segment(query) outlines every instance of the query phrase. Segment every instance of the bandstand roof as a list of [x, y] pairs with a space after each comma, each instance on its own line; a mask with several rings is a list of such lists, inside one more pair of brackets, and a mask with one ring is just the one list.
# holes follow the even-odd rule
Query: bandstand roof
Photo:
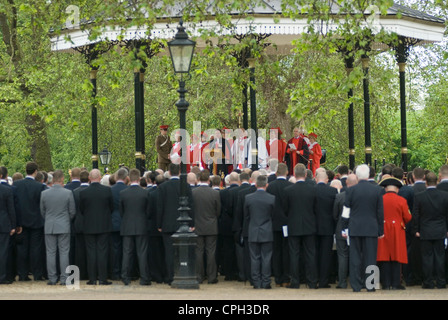
[[[206, 40], [216, 44], [219, 36], [227, 35], [266, 34], [270, 35], [265, 41], [275, 45], [268, 48], [280, 54], [288, 54], [293, 47], [292, 42], [297, 39], [308, 30], [309, 24], [306, 14], [294, 19], [282, 14], [282, 0], [265, 0], [263, 6], [256, 6], [245, 12], [252, 19], [245, 19], [239, 11], [231, 12], [233, 28], [223, 28], [213, 19], [212, 2], [209, 8], [209, 19], [195, 25], [184, 24], [191, 36], [197, 39], [197, 48], [206, 47], [206, 42], [200, 38], [201, 29], [213, 30], [215, 35]], [[51, 47], [53, 51], [71, 51], [76, 48], [104, 41], [118, 41], [149, 38], [154, 39], [172, 39], [177, 31], [178, 22], [183, 8], [179, 5], [171, 7], [167, 15], [159, 18], [149, 31], [147, 26], [135, 26], [124, 29], [114, 26], [104, 26], [100, 35], [95, 39], [89, 39], [90, 35], [88, 25], [95, 21], [85, 21], [80, 24], [84, 27], [67, 28], [62, 30], [61, 34], [53, 35], [51, 39]], [[395, 4], [387, 10], [387, 15], [379, 15], [377, 20], [381, 28], [387, 32], [394, 33], [400, 36], [417, 40], [423, 44], [443, 41], [446, 26], [444, 20], [425, 13]], [[332, 5], [331, 13], [336, 16], [341, 14], [338, 5]], [[331, 22], [324, 27], [330, 29], [337, 29], [337, 24]], [[385, 44], [373, 44], [374, 48], [381, 48]]]

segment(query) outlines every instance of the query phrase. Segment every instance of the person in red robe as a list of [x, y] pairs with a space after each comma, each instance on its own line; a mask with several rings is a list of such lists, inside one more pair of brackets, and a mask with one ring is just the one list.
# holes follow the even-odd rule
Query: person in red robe
[[310, 157], [309, 155], [309, 160], [308, 169], [312, 170], [314, 176], [316, 171], [320, 166], [320, 160], [322, 157], [322, 152], [321, 147], [316, 140], [317, 140], [317, 135], [313, 132], [308, 135], [309, 143], [308, 147], [309, 149]]
[[201, 141], [200, 143], [199, 138], [196, 134], [192, 134], [191, 143], [189, 147], [190, 163], [190, 167], [196, 166], [200, 167], [201, 159]]
[[208, 146], [209, 145], [208, 136], [203, 130], [201, 133], [201, 134], [200, 153], [201, 151], [200, 157], [200, 161], [201, 163], [200, 168], [201, 170], [207, 168], [208, 166], [206, 162], [204, 151]]
[[393, 289], [391, 290], [406, 289], [401, 284], [401, 264], [408, 264], [405, 228], [406, 224], [410, 221], [412, 217], [408, 207], [406, 199], [398, 195], [399, 188], [403, 185], [401, 181], [393, 177], [389, 177], [382, 180], [379, 185], [386, 188], [383, 197], [384, 219], [384, 236], [378, 239], [377, 260], [380, 266], [380, 276], [383, 289]]
[[[180, 165], [182, 160], [181, 143], [182, 136], [181, 135], [179, 130], [175, 134], [175, 142], [173, 145], [170, 155], [171, 162]], [[187, 156], [186, 169], [187, 173], [190, 172], [190, 161], [189, 156], [190, 158], [190, 147], [188, 144], [187, 148], [186, 153], [187, 151]]]
[[285, 162], [285, 156], [287, 144], [281, 137], [282, 133], [281, 129], [278, 127], [276, 128], [271, 128], [270, 131], [270, 139], [266, 141], [266, 148], [269, 156], [269, 160], [273, 158], [278, 160], [280, 164]]
[[293, 136], [288, 142], [286, 148], [286, 154], [288, 158], [287, 161], [289, 168], [289, 172], [293, 175], [295, 164], [301, 163], [307, 166], [309, 157], [309, 151], [307, 143], [304, 136], [300, 134], [299, 128], [295, 127], [293, 131]]

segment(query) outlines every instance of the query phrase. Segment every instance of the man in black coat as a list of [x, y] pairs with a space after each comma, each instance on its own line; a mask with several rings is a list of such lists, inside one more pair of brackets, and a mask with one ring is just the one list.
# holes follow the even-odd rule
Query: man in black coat
[[270, 182], [266, 190], [269, 193], [275, 196], [275, 208], [273, 218], [273, 257], [272, 261], [273, 273], [275, 280], [276, 286], [284, 286], [288, 285], [290, 281], [289, 274], [289, 266], [290, 262], [289, 257], [289, 250], [288, 237], [286, 237], [283, 230], [285, 226], [287, 226], [288, 221], [284, 206], [286, 202], [286, 197], [285, 188], [292, 185], [292, 182], [287, 181], [288, 171], [287, 165], [283, 163], [278, 163], [276, 174], [276, 179]]
[[150, 201], [148, 191], [142, 188], [139, 183], [140, 179], [140, 170], [136, 169], [131, 169], [129, 173], [130, 187], [125, 189], [120, 192], [120, 196], [119, 209], [122, 220], [120, 234], [123, 238], [122, 280], [125, 285], [129, 285], [134, 251], [134, 249], [137, 257], [140, 277], [140, 285], [151, 285], [148, 263], [148, 233], [147, 233], [150, 210]]
[[99, 285], [108, 285], [112, 283], [107, 281], [109, 249], [109, 239], [112, 228], [112, 220], [111, 218], [114, 206], [112, 193], [110, 187], [104, 186], [100, 184], [101, 178], [101, 172], [97, 169], [90, 170], [89, 178], [91, 183], [90, 186], [80, 192], [79, 197], [79, 205], [80, 213], [83, 217], [83, 224], [87, 255], [87, 264], [89, 281], [86, 283], [90, 285], [95, 285], [99, 279]]
[[232, 208], [233, 212], [232, 231], [233, 235], [233, 239], [235, 247], [236, 258], [238, 273], [238, 281], [246, 281], [246, 276], [244, 266], [244, 247], [243, 245], [240, 227], [241, 223], [241, 212], [237, 212], [237, 210], [242, 210], [238, 208], [239, 192], [247, 188], [251, 188], [250, 179], [250, 174], [244, 171], [239, 174], [239, 186], [230, 190], [229, 189], [230, 198], [232, 198], [233, 202]]
[[8, 169], [3, 166], [0, 169], [0, 173], [1, 177], [0, 184], [12, 189], [14, 201], [14, 207], [16, 215], [16, 226], [15, 233], [10, 236], [9, 243], [8, 255], [7, 270], [7, 281], [13, 282], [17, 273], [16, 268], [17, 253], [16, 246], [16, 236], [22, 232], [22, 226], [20, 210], [20, 206], [17, 193], [17, 188], [14, 186], [9, 184], [8, 179]]
[[[168, 275], [168, 282], [170, 285], [174, 277], [174, 250], [172, 236], [178, 229], [179, 225], [177, 220], [179, 216], [179, 212], [181, 187], [179, 176], [180, 172], [180, 165], [171, 163], [169, 167], [170, 180], [165, 182], [158, 187], [157, 210], [157, 224], [159, 232], [161, 232], [163, 237], [165, 253], [166, 267]], [[188, 205], [190, 209], [190, 218], [194, 219], [194, 209], [191, 188], [188, 184], [186, 191], [187, 191]]]
[[[316, 233], [317, 229], [316, 222], [316, 203], [315, 186], [305, 181], [307, 173], [307, 169], [304, 165], [299, 163], [294, 168], [294, 175], [296, 179], [296, 183], [286, 188], [285, 189], [286, 196], [285, 209], [288, 219], [288, 239], [290, 251], [290, 268], [291, 282], [288, 288], [297, 289], [300, 287], [300, 279], [299, 268], [301, 258], [303, 255], [305, 268], [305, 275], [308, 287], [311, 289], [317, 289], [316, 241]], [[304, 251], [301, 255], [302, 247]]]
[[414, 206], [414, 217], [415, 221], [414, 225], [416, 236], [420, 238], [422, 259], [423, 283], [422, 287], [430, 289], [434, 288], [434, 281], [437, 288], [446, 288], [445, 263], [445, 254], [444, 241], [447, 236], [448, 212], [448, 197], [446, 192], [436, 188], [437, 182], [437, 176], [432, 172], [426, 173], [426, 180], [427, 190], [423, 192], [416, 194]]
[[335, 222], [333, 218], [333, 209], [335, 198], [337, 193], [337, 189], [329, 186], [327, 173], [324, 171], [317, 171], [315, 179], [316, 181], [315, 191], [316, 195], [316, 212], [317, 234], [317, 256], [319, 276], [319, 288], [330, 288], [329, 280], [332, 262], [332, 249], [334, 240], [335, 226]]
[[154, 177], [155, 186], [151, 187], [148, 191], [150, 199], [150, 211], [148, 227], [149, 241], [149, 247], [148, 262], [151, 278], [151, 280], [155, 281], [158, 283], [168, 283], [167, 272], [165, 265], [165, 256], [162, 233], [157, 229], [157, 203], [159, 187], [161, 184], [165, 182], [165, 178], [161, 173]]
[[221, 206], [221, 212], [219, 217], [218, 224], [220, 247], [221, 248], [219, 260], [221, 263], [223, 273], [225, 277], [225, 281], [237, 280], [238, 274], [236, 250], [234, 239], [234, 235], [232, 230], [235, 212], [234, 204], [235, 190], [238, 190], [239, 184], [239, 178], [238, 173], [232, 172], [229, 176], [229, 186], [219, 191]]
[[255, 289], [262, 288], [267, 289], [271, 289], [271, 266], [272, 252], [273, 232], [272, 219], [275, 208], [275, 196], [266, 193], [267, 181], [268, 179], [266, 175], [261, 175], [257, 177], [256, 183], [257, 191], [246, 196], [244, 204], [244, 219], [248, 226], [248, 243], [250, 252], [251, 266], [251, 279]]
[[10, 237], [15, 233], [16, 225], [16, 215], [14, 205], [14, 198], [12, 189], [0, 184], [0, 284], [9, 284], [13, 281], [7, 280], [8, 272], [7, 268], [8, 260], [9, 245]]
[[83, 217], [80, 212], [79, 205], [79, 196], [80, 192], [89, 186], [89, 172], [86, 170], [82, 170], [80, 173], [80, 186], [73, 191], [76, 209], [75, 217], [73, 222], [75, 237], [75, 265], [78, 266], [80, 273], [80, 280], [88, 280], [87, 267], [87, 257], [85, 240], [84, 236]]
[[[352, 187], [347, 189], [346, 194], [344, 207], [342, 215], [343, 219], [343, 230], [348, 228], [350, 245], [349, 255], [350, 255], [349, 263], [350, 283], [354, 292], [359, 292], [363, 286], [364, 282], [369, 266], [376, 266], [378, 238], [384, 237], [383, 189], [377, 185], [373, 184], [368, 181], [370, 172], [370, 167], [364, 164], [357, 167], [356, 172], [358, 179], [358, 184]], [[370, 291], [374, 291], [376, 288], [366, 288]]]
[[44, 259], [45, 255], [44, 236], [44, 220], [40, 212], [40, 199], [42, 191], [45, 189], [43, 184], [35, 181], [35, 177], [38, 171], [38, 165], [34, 162], [28, 162], [26, 165], [26, 176], [24, 179], [15, 181], [14, 185], [17, 189], [18, 200], [20, 204], [22, 224], [22, 232], [19, 239], [17, 239], [17, 270], [19, 277], [19, 281], [29, 281], [28, 273], [30, 269], [34, 280], [43, 280], [44, 271]]
[[[444, 165], [440, 167], [439, 172], [439, 182], [436, 189], [448, 192], [448, 165]], [[448, 247], [446, 248], [445, 249], [445, 273], [447, 279], [448, 277]]]
[[112, 280], [119, 280], [121, 277], [122, 271], [121, 273], [123, 254], [123, 240], [120, 234], [121, 226], [121, 216], [119, 207], [121, 191], [125, 190], [128, 186], [128, 168], [122, 167], [115, 172], [116, 183], [110, 187], [112, 192], [114, 205], [114, 209], [112, 213], [112, 230], [111, 234], [112, 250], [110, 259], [111, 263], [112, 271]]

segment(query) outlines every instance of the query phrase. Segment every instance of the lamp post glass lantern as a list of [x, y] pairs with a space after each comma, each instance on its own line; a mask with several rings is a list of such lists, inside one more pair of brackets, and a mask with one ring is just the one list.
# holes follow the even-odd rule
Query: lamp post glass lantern
[[105, 166], [105, 173], [107, 170], [106, 165], [107, 167], [110, 163], [111, 157], [111, 153], [105, 146], [102, 151], [99, 154], [100, 161], [103, 166]]
[[[195, 253], [197, 242], [197, 236], [190, 228], [191, 219], [190, 214], [189, 200], [187, 195], [186, 164], [186, 140], [184, 136], [181, 140], [181, 148], [182, 152], [181, 161], [180, 189], [179, 206], [179, 216], [177, 220], [179, 224], [179, 228], [172, 236], [174, 256], [174, 276], [170, 287], [182, 289], [198, 289], [199, 285], [196, 273], [196, 260]], [[181, 132], [186, 132], [186, 114], [189, 104], [185, 98], [186, 91], [183, 74], [189, 74], [194, 50], [196, 43], [189, 39], [181, 20], [177, 29], [178, 29], [174, 39], [168, 43], [169, 50], [175, 74], [181, 74], [179, 82], [179, 99], [175, 104], [179, 113], [179, 119]]]

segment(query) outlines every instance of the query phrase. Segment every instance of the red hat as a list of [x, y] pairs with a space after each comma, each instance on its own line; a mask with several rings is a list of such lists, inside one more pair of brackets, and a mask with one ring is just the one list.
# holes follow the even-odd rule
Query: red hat
[[312, 138], [317, 139], [317, 135], [313, 132], [309, 133], [308, 137], [309, 136], [310, 137], [314, 137]]
[[201, 133], [201, 136], [208, 137], [208, 136], [203, 130]]
[[167, 125], [161, 125], [160, 128], [161, 129], [167, 130], [169, 126]]
[[277, 130], [278, 134], [278, 135], [282, 135], [283, 133], [281, 129], [279, 128], [281, 127], [277, 127], [275, 128], [271, 128], [271, 130]]

